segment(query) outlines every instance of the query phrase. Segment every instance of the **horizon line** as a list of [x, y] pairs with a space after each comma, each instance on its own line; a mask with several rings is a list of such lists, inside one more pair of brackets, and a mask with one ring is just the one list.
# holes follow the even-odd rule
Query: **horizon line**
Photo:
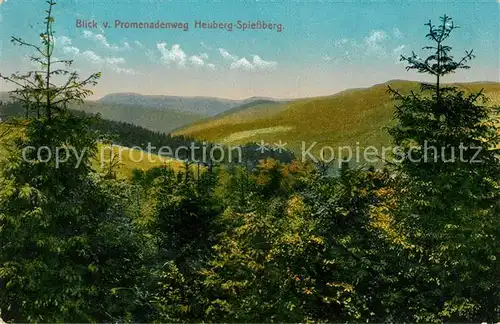
[[[390, 80], [373, 84], [369, 86], [348, 88], [343, 89], [335, 92], [322, 95], [301, 96], [297, 97], [282, 98], [266, 96], [261, 96], [257, 95], [253, 96], [233, 98], [205, 95], [180, 95], [164, 93], [162, 94], [147, 94], [135, 92], [111, 92], [101, 96], [99, 98], [86, 100], [84, 101], [98, 101], [109, 95], [123, 95], [127, 94], [132, 95], [148, 97], [167, 97], [190, 98], [195, 98], [214, 99], [234, 101], [242, 101], [256, 98], [273, 100], [278, 101], [287, 101], [314, 98], [326, 97], [336, 95], [349, 90], [358, 90], [367, 89], [393, 82], [401, 82], [424, 83], [432, 83], [421, 80], [399, 79], [390, 79]], [[488, 80], [479, 80], [475, 81], [465, 81], [443, 82], [440, 84], [467, 84], [490, 83], [500, 83], [500, 80], [496, 81]]]
[[[257, 95], [253, 96], [235, 98], [215, 96], [205, 95], [181, 95], [164, 93], [160, 94], [149, 94], [134, 92], [110, 92], [104, 95], [102, 95], [94, 99], [83, 99], [87, 102], [97, 102], [109, 95], [131, 95], [149, 97], [168, 97], [189, 98], [193, 99], [197, 98], [222, 100], [233, 101], [243, 101], [256, 98], [264, 100], [283, 101], [291, 101], [305, 99], [309, 99], [333, 96], [349, 90], [359, 90], [366, 89], [394, 82], [426, 83], [432, 83], [428, 81], [404, 79], [391, 79], [387, 81], [375, 83], [371, 85], [358, 87], [346, 88], [334, 92], [317, 95], [302, 96], [283, 98], [267, 96], [261, 96]], [[500, 83], [500, 80], [492, 81], [494, 80], [479, 80], [475, 81], [462, 81], [444, 82], [440, 84], [468, 84], [491, 83]], [[0, 93], [8, 93], [13, 90], [3, 90], [0, 85]]]

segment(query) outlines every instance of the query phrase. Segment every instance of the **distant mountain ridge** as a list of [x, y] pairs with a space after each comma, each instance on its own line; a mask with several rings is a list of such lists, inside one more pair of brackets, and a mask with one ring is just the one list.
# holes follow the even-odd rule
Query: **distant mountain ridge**
[[259, 97], [253, 97], [241, 100], [227, 99], [223, 98], [199, 96], [193, 97], [189, 97], [162, 95], [145, 95], [134, 93], [111, 93], [96, 101], [103, 104], [111, 105], [138, 106], [160, 110], [166, 109], [171, 110], [176, 110], [185, 113], [192, 113], [203, 116], [210, 117], [223, 113], [231, 109], [242, 105], [264, 100], [268, 101], [279, 102], [280, 100], [271, 98]]
[[[420, 89], [420, 81], [391, 80], [386, 82], [363, 88], [348, 89], [332, 95], [287, 100], [261, 97], [255, 97], [239, 100], [200, 96], [192, 97], [153, 95], [144, 95], [133, 93], [113, 93], [95, 101], [88, 101], [80, 105], [72, 105], [71, 108], [89, 113], [99, 113], [104, 118], [111, 120], [131, 123], [155, 131], [189, 136], [197, 139], [223, 143], [238, 144], [263, 140], [272, 143], [282, 140], [288, 143], [288, 148], [299, 149], [302, 141], [315, 142], [332, 146], [360, 144], [365, 146], [387, 144], [389, 140], [384, 128], [392, 123], [395, 102], [387, 92], [388, 86], [406, 92]], [[477, 92], [483, 88], [491, 104], [500, 104], [500, 82], [479, 81], [477, 82], [451, 83], [467, 92], [472, 91]], [[7, 101], [7, 92], [0, 92], [0, 100]]]
[[[245, 107], [264, 102], [276, 103], [281, 101], [277, 99], [262, 97], [255, 97], [239, 100], [200, 96], [192, 97], [173, 96], [163, 95], [143, 95], [135, 93], [113, 93], [105, 96], [98, 100], [89, 100], [81, 104], [71, 103], [70, 108], [94, 114], [99, 113], [102, 117], [113, 121], [128, 122], [155, 131], [167, 133], [198, 121], [208, 119], [232, 110], [237, 109], [241, 106]], [[8, 102], [12, 100], [8, 92], [0, 92], [0, 102]]]

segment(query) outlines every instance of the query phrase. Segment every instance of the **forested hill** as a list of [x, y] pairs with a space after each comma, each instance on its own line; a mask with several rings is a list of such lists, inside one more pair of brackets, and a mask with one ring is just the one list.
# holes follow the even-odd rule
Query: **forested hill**
[[[386, 127], [391, 126], [394, 121], [393, 116], [397, 102], [388, 91], [388, 86], [403, 93], [418, 92], [421, 86], [419, 82], [403, 80], [392, 80], [385, 83], [371, 86], [367, 88], [351, 89], [328, 96], [299, 99], [287, 102], [278, 102], [262, 101], [252, 105], [246, 105], [226, 112], [209, 119], [203, 119], [177, 130], [173, 131], [173, 135], [183, 135], [231, 144], [239, 144], [243, 142], [264, 140], [266, 142], [275, 143], [283, 139], [287, 144], [287, 148], [300, 152], [304, 142], [309, 143], [318, 142], [316, 149], [326, 146], [336, 147], [349, 146], [354, 147], [358, 145], [362, 147], [374, 146], [379, 147], [390, 145], [391, 139], [386, 131]], [[473, 82], [471, 83], [453, 83], [448, 85], [455, 86], [467, 93], [475, 93], [481, 91], [489, 100], [488, 105], [500, 105], [500, 82]]]
[[[78, 110], [69, 110], [72, 114], [83, 117], [99, 116], [92, 124], [95, 130], [101, 134], [103, 140], [106, 140], [118, 145], [131, 148], [140, 148], [147, 151], [149, 144], [151, 147], [151, 153], [157, 153], [161, 147], [168, 147], [173, 151], [180, 147], [190, 147], [193, 145], [198, 147], [214, 145], [217, 143], [209, 143], [186, 136], [180, 135], [173, 136], [168, 133], [155, 131], [127, 122], [111, 120], [103, 118], [99, 115], [85, 112]], [[255, 165], [259, 160], [271, 157], [283, 162], [290, 162], [295, 157], [293, 153], [286, 151], [279, 152], [275, 151], [258, 152], [256, 149], [256, 144], [248, 143], [241, 146], [244, 160]], [[9, 101], [4, 101], [0, 108], [0, 118], [4, 119], [15, 116], [23, 117], [25, 113], [21, 104]], [[179, 150], [179, 159], [189, 159], [192, 157], [186, 150]], [[194, 155], [198, 160], [202, 157], [195, 153]]]
[[276, 102], [280, 101], [272, 98], [254, 97], [240, 100], [201, 96], [191, 97], [160, 95], [144, 95], [133, 93], [113, 93], [105, 96], [98, 100], [99, 103], [123, 106], [143, 107], [152, 110], [167, 110], [195, 114], [203, 116], [214, 116], [243, 105], [250, 104], [264, 100], [269, 101]]

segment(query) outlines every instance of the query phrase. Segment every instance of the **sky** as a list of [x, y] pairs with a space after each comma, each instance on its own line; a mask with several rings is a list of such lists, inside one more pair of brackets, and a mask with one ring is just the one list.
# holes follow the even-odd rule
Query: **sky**
[[[476, 57], [471, 63], [471, 69], [445, 78], [449, 82], [499, 81], [500, 44], [500, 5], [498, 0], [401, 0], [284, 1], [246, 0], [211, 1], [191, 0], [60, 0], [54, 7], [56, 38], [55, 58], [75, 60], [72, 68], [84, 77], [91, 73], [100, 71], [104, 74], [98, 85], [92, 88], [94, 95], [89, 99], [96, 99], [110, 93], [121, 92], [186, 96], [210, 96], [239, 99], [255, 96], [282, 98], [295, 98], [328, 95], [350, 88], [367, 87], [394, 79], [427, 80], [425, 76], [406, 71], [405, 65], [398, 61], [401, 54], [408, 55], [413, 51], [422, 56], [426, 53], [420, 48], [430, 44], [425, 37], [428, 30], [424, 24], [430, 20], [439, 26], [439, 17], [448, 14], [460, 28], [453, 33], [449, 43], [453, 48], [454, 56], [458, 58], [467, 50], [473, 49]], [[38, 44], [43, 27], [44, 10], [48, 7], [44, 0], [2, 0], [0, 4], [0, 73], [7, 74], [32, 70], [34, 64], [27, 58], [33, 51], [13, 45], [10, 41], [11, 35]], [[274, 28], [243, 28], [259, 21]], [[150, 24], [159, 22], [170, 28], [144, 28]], [[11, 86], [1, 81], [0, 90], [11, 90]], [[214, 21], [220, 28], [207, 28]], [[142, 28], [133, 28], [133, 23], [142, 23]], [[182, 28], [173, 28], [174, 23]]]

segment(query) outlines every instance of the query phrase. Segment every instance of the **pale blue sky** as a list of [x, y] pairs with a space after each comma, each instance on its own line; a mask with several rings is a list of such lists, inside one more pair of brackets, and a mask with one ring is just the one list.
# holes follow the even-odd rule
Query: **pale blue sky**
[[[440, 15], [449, 14], [460, 27], [450, 40], [457, 57], [467, 49], [473, 48], [477, 57], [471, 64], [473, 68], [467, 72], [454, 75], [448, 81], [473, 81], [486, 80], [499, 81], [499, 4], [496, 0], [446, 1], [371, 1], [365, 0], [325, 1], [246, 1], [118, 0], [60, 0], [54, 9], [57, 44], [57, 58], [75, 60], [75, 66], [83, 76], [91, 72], [103, 71], [103, 78], [94, 90], [96, 98], [111, 92], [135, 92], [147, 94], [198, 95], [238, 98], [253, 96], [267, 96], [288, 98], [331, 94], [348, 88], [368, 86], [394, 79], [422, 79], [419, 75], [409, 72], [397, 60], [400, 54], [410, 54], [412, 50], [422, 53], [420, 48], [427, 44], [425, 23], [430, 19], [437, 24]], [[12, 34], [34, 42], [41, 30], [46, 2], [41, 0], [4, 0], [0, 7], [0, 72], [5, 73], [30, 69], [30, 63], [24, 58], [30, 51], [13, 46], [9, 41]], [[114, 28], [115, 19], [125, 22], [185, 22], [189, 24], [188, 32], [181, 29], [136, 29]], [[237, 30], [237, 20], [282, 24], [284, 30]], [[233, 22], [233, 31], [194, 28], [197, 20], [205, 22]], [[76, 28], [76, 19], [96, 20], [100, 27], [96, 29]], [[109, 22], [110, 28], [101, 28], [104, 21]], [[4, 84], [0, 84], [3, 90], [11, 89]]]

